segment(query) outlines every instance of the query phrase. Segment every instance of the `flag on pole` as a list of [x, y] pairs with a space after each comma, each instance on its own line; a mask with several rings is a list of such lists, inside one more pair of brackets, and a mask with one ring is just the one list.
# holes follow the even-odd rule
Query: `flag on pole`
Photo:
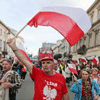
[[71, 72], [77, 75], [78, 75], [75, 64], [68, 64], [68, 66]]
[[97, 56], [95, 56], [92, 61], [97, 67], [99, 63], [99, 60]]
[[89, 18], [86, 12], [80, 8], [64, 7], [46, 7], [44, 8], [31, 19], [27, 24], [27, 25], [32, 26], [34, 25], [36, 28], [38, 25], [45, 26], [50, 26], [55, 29], [68, 41], [71, 46], [72, 46], [78, 42], [83, 36], [84, 34], [88, 32], [88, 31], [91, 27], [91, 23]]
[[86, 65], [87, 61], [85, 57], [83, 57], [79, 60], [81, 60], [81, 62], [85, 63]]
[[[18, 46], [18, 47], [22, 54], [24, 54], [27, 58], [30, 63], [31, 63], [31, 60], [26, 52], [26, 51], [23, 44], [20, 42]], [[23, 65], [20, 61], [19, 63]]]

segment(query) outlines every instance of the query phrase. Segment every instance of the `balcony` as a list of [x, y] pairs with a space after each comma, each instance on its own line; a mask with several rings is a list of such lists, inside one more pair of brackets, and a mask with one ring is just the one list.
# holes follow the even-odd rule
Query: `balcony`
[[77, 50], [77, 54], [83, 55], [86, 54], [87, 49], [85, 45], [83, 45]]

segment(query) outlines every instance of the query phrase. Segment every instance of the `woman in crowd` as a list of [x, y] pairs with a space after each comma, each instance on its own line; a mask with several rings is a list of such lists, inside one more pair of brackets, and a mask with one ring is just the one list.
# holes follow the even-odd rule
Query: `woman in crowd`
[[[99, 85], [97, 84], [95, 80], [90, 79], [90, 70], [88, 69], [83, 69], [81, 72], [81, 79], [77, 80], [75, 76], [74, 78], [74, 82], [75, 81], [72, 86], [70, 90], [76, 94], [75, 97], [75, 99], [73, 100], [98, 100], [100, 93]], [[94, 88], [96, 91], [96, 95], [94, 95]]]
[[99, 72], [98, 68], [94, 67], [96, 68], [92, 68], [91, 71], [91, 78], [97, 82], [98, 84], [99, 78], [98, 74]]

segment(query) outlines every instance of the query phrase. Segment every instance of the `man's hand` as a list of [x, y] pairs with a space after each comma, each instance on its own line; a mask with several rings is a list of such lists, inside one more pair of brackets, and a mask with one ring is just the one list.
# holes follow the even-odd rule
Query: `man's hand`
[[63, 95], [63, 99], [61, 100], [70, 100], [69, 95], [68, 93], [64, 94]]
[[77, 79], [74, 75], [74, 81], [77, 82]]
[[100, 95], [95, 95], [93, 100], [98, 100], [99, 96]]
[[1, 86], [4, 88], [10, 88], [14, 87], [14, 85], [8, 82], [4, 82], [6, 83], [2, 83]]
[[15, 38], [11, 38], [7, 40], [7, 43], [12, 49], [13, 50], [17, 48], [16, 45], [16, 39]]
[[[13, 38], [12, 39], [8, 39], [7, 42], [7, 43], [11, 48], [14, 53], [18, 59], [20, 61], [25, 65], [31, 74], [32, 74], [32, 70], [33, 66], [32, 63], [30, 63], [26, 56], [26, 55], [23, 54], [17, 47], [15, 43], [16, 41], [15, 40], [17, 39]], [[23, 58], [24, 58], [24, 59], [23, 60]]]

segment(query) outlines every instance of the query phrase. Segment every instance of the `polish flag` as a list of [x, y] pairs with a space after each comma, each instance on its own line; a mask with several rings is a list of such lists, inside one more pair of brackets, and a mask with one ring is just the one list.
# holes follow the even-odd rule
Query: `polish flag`
[[[18, 46], [18, 47], [22, 54], [24, 54], [27, 58], [30, 63], [31, 63], [31, 60], [26, 52], [24, 45], [20, 42]], [[19, 63], [23, 65], [22, 62], [19, 61]]]
[[46, 7], [44, 8], [33, 17], [27, 24], [27, 25], [32, 26], [34, 25], [36, 28], [38, 25], [45, 26], [50, 26], [55, 29], [68, 41], [71, 46], [72, 46], [78, 42], [83, 36], [84, 34], [88, 32], [88, 31], [91, 27], [91, 23], [89, 17], [86, 12], [82, 9], [80, 8], [64, 7]]
[[75, 64], [68, 64], [68, 66], [71, 72], [77, 75], [78, 75]]
[[83, 57], [79, 60], [81, 60], [81, 62], [87, 63], [87, 61], [85, 57]]
[[97, 56], [96, 55], [92, 61], [97, 67], [99, 63], [99, 60]]

